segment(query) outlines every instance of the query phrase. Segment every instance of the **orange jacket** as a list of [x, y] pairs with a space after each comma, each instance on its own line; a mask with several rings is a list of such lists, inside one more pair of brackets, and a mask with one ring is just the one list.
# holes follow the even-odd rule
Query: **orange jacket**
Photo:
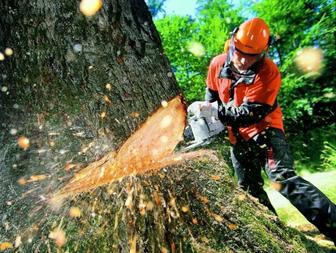
[[[245, 101], [248, 101], [252, 103], [257, 103], [266, 104], [271, 106], [275, 103], [277, 95], [279, 91], [281, 83], [281, 79], [279, 70], [275, 63], [270, 58], [266, 58], [261, 68], [258, 72], [253, 82], [249, 85], [242, 83], [238, 84], [234, 90], [234, 105], [238, 107]], [[213, 91], [217, 91], [220, 99], [224, 103], [228, 103], [230, 98], [230, 94], [229, 90], [231, 86], [231, 80], [226, 78], [219, 78], [219, 74], [222, 67], [226, 60], [226, 54], [222, 54], [213, 58], [209, 67], [207, 79], [207, 87]], [[246, 140], [248, 140], [257, 134], [269, 127], [277, 128], [284, 131], [281, 108], [277, 105], [276, 109], [271, 112], [258, 122], [248, 126], [238, 128], [239, 135]], [[231, 127], [228, 127], [229, 133], [229, 139], [232, 144], [237, 142]]]

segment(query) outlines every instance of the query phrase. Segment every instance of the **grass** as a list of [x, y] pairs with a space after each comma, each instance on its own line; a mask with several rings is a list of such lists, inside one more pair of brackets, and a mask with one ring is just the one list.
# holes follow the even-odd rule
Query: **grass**
[[288, 140], [291, 147], [291, 149], [295, 162], [295, 167], [297, 171], [321, 172], [327, 170], [334, 170], [336, 163], [336, 141], [335, 143], [336, 137], [336, 124], [326, 126], [322, 126], [318, 128], [308, 130], [304, 132], [300, 131], [288, 132], [286, 134]]

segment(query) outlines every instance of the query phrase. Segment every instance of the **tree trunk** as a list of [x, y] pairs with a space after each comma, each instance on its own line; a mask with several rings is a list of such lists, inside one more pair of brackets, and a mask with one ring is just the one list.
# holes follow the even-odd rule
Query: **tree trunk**
[[[79, 10], [79, 1], [17, 0], [1, 0], [0, 19], [0, 49], [13, 48], [13, 55], [6, 51], [5, 60], [0, 62], [0, 124], [0, 173], [1, 177], [0, 194], [0, 248], [15, 247], [18, 252], [56, 252], [56, 247], [65, 252], [214, 252], [222, 251], [281, 252], [300, 251], [300, 247], [294, 249], [289, 246], [294, 244], [291, 237], [282, 236], [278, 226], [263, 214], [267, 212], [252, 199], [240, 192], [235, 191], [233, 182], [229, 179], [227, 167], [221, 162], [189, 163], [183, 166], [163, 170], [157, 173], [125, 178], [120, 181], [81, 195], [57, 207], [45, 204], [49, 195], [54, 192], [78, 170], [114, 150], [160, 105], [162, 100], [168, 100], [179, 93], [174, 76], [162, 51], [161, 42], [145, 3], [141, 0], [106, 0], [101, 10], [94, 17], [84, 17]], [[275, 238], [265, 246], [266, 238], [262, 229], [267, 229], [267, 236]], [[18, 142], [20, 135], [26, 138]], [[9, 241], [15, 245], [2, 244]]]
[[[79, 12], [78, 2], [70, 1], [35, 1], [5, 1], [1, 9], [1, 48], [10, 47], [14, 49], [14, 55], [1, 64], [2, 79], [1, 83], [8, 87], [9, 95], [2, 94], [5, 100], [2, 104], [2, 108], [7, 109], [12, 108], [14, 103], [19, 104], [19, 112], [23, 110], [25, 116], [21, 117], [20, 121], [39, 114], [43, 117], [51, 117], [56, 120], [63, 117], [68, 124], [90, 126], [91, 134], [96, 135], [100, 129], [113, 133], [116, 143], [120, 143], [144, 118], [160, 104], [161, 100], [169, 99], [178, 93], [176, 82], [167, 60], [163, 54], [160, 39], [155, 29], [146, 5], [141, 1], [107, 1], [101, 11], [93, 17], [87, 18]], [[102, 112], [106, 112], [106, 117], [100, 117]], [[139, 119], [131, 118], [139, 113]]]
[[[0, 19], [0, 51], [10, 47], [14, 53], [0, 62], [0, 83], [2, 90], [0, 94], [1, 121], [0, 138], [2, 144], [0, 148], [0, 166], [3, 182], [1, 186], [1, 215], [4, 221], [20, 227], [20, 221], [8, 220], [10, 215], [28, 217], [26, 206], [34, 205], [32, 200], [24, 199], [25, 205], [6, 205], [16, 202], [21, 195], [30, 190], [37, 192], [33, 196], [41, 198], [60, 184], [57, 178], [65, 176], [64, 168], [71, 164], [86, 164], [117, 148], [163, 100], [168, 100], [180, 93], [168, 61], [164, 55], [159, 36], [147, 7], [143, 1], [116, 0], [105, 1], [102, 9], [94, 17], [85, 17], [79, 10], [79, 1], [51, 1], [45, 0], [21, 1], [1, 0]], [[47, 175], [50, 180], [23, 186], [16, 182], [22, 178], [29, 181], [31, 175]], [[29, 148], [23, 150], [18, 147], [17, 140], [22, 135], [29, 139]], [[10, 231], [4, 230], [1, 235], [10, 235]]]

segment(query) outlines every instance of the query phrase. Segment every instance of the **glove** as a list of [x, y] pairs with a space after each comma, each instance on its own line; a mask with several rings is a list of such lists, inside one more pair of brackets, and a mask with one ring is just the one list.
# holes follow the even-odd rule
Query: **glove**
[[223, 103], [221, 103], [218, 108], [218, 119], [224, 124], [225, 124], [227, 120], [226, 113], [226, 105]]

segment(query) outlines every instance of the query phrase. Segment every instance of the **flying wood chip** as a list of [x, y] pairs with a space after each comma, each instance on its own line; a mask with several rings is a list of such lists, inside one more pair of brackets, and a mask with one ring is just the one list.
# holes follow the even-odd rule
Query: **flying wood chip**
[[61, 229], [59, 228], [55, 228], [54, 230], [50, 232], [48, 237], [51, 239], [53, 239], [57, 247], [62, 247], [66, 242], [67, 241], [65, 232]]
[[47, 176], [45, 175], [33, 175], [25, 182], [31, 183], [29, 182], [34, 182], [43, 180], [47, 178]]
[[30, 142], [28, 138], [24, 136], [20, 136], [18, 139], [18, 141], [17, 141], [20, 148], [24, 149], [22, 150], [27, 150], [30, 145]]
[[9, 242], [3, 242], [1, 243], [0, 244], [0, 251], [2, 251], [13, 248], [13, 244]]
[[182, 139], [183, 133], [186, 123], [186, 113], [185, 106], [180, 96], [178, 96], [168, 102], [167, 106], [162, 106], [151, 116], [146, 121], [121, 147], [117, 153], [113, 152], [108, 154], [100, 160], [92, 163], [75, 175], [73, 179], [58, 192], [54, 196], [54, 198], [63, 198], [75, 194], [87, 191], [122, 178], [126, 176], [140, 174], [152, 170], [157, 170], [167, 166], [180, 163], [186, 160], [204, 156], [212, 156], [213, 154], [209, 151], [198, 151], [186, 153], [173, 153], [174, 149]]
[[230, 223], [227, 225], [230, 230], [236, 230], [238, 227], [238, 225], [233, 223]]

